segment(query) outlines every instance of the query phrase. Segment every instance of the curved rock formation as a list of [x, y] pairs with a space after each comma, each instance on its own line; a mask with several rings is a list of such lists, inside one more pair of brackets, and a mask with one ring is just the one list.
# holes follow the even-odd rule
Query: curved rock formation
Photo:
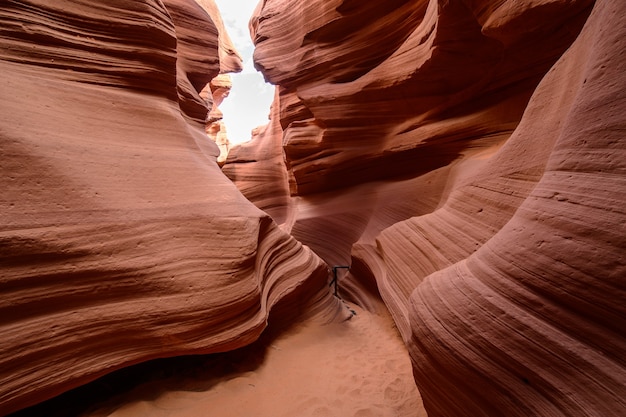
[[620, 0], [454, 0], [323, 1], [263, 0], [251, 21], [257, 67], [278, 87], [269, 125], [256, 130], [253, 141], [234, 148], [222, 170], [240, 187], [242, 195], [217, 166], [218, 147], [204, 133], [212, 96], [202, 89], [220, 73], [239, 70], [241, 62], [225, 35], [212, 0], [79, 1], [24, 0], [0, 4], [0, 292], [0, 416], [33, 404], [118, 368], [152, 358], [229, 350], [251, 343], [269, 322], [282, 322], [302, 310], [331, 319], [341, 308], [327, 291], [328, 265], [351, 265], [351, 275], [341, 282], [342, 293], [368, 308], [378, 308], [372, 297], [382, 296], [412, 356], [414, 374], [430, 416], [622, 416], [626, 408], [626, 291], [623, 278], [626, 272], [625, 91], [626, 4]]
[[199, 92], [219, 71], [217, 28], [199, 4], [189, 0], [92, 2], [27, 0], [0, 4], [0, 190], [0, 331], [0, 416], [30, 405], [124, 366], [157, 357], [222, 351], [240, 347], [256, 339], [269, 321], [282, 320], [307, 306], [331, 317], [340, 307], [327, 292], [327, 268], [319, 258], [275, 225], [269, 216], [250, 204], [221, 172], [216, 162], [218, 147], [205, 136], [204, 125], [208, 109]]
[[624, 126], [626, 63], [623, 53], [626, 30], [623, 24], [626, 8], [622, 2], [599, 1], [579, 38], [544, 79], [533, 96], [520, 125], [508, 144], [493, 158], [516, 160], [519, 166], [529, 159], [525, 146], [536, 138], [550, 144], [539, 180], [511, 218], [490, 240], [465, 260], [428, 276], [411, 296], [411, 348], [415, 374], [431, 416], [467, 415], [482, 416], [502, 414], [514, 416], [620, 416], [626, 411], [626, 338], [625, 276], [626, 272], [626, 213], [623, 208], [626, 199]]
[[228, 73], [233, 73], [242, 71], [243, 67], [242, 59], [233, 44], [224, 26], [221, 16], [217, 7], [213, 0], [195, 0], [207, 12], [218, 29], [218, 52], [220, 67], [220, 74], [212, 79], [210, 83], [206, 85], [200, 96], [207, 101], [210, 111], [206, 120], [206, 133], [218, 146], [220, 150], [220, 154], [217, 159], [218, 163], [222, 164], [225, 162], [230, 146], [225, 125], [222, 121], [223, 115], [219, 107], [223, 101], [229, 94], [232, 86], [232, 82]]
[[[205, 10], [218, 29], [218, 46], [219, 44], [218, 54], [220, 66], [220, 74], [230, 73], [239, 72], [243, 70], [242, 58], [236, 49], [228, 33], [225, 28], [222, 18], [217, 6], [213, 0], [196, 0], [194, 1]], [[198, 29], [202, 28], [201, 24], [195, 28]]]
[[[413, 358], [415, 376], [430, 416], [503, 415], [621, 415], [626, 408], [624, 283], [624, 189], [623, 175], [624, 81], [624, 4], [615, 0], [580, 1], [474, 1], [452, 0], [374, 2], [265, 0], [251, 21], [257, 67], [278, 87], [270, 134], [243, 149], [235, 149], [223, 169], [250, 199], [266, 210], [273, 203], [273, 217], [331, 265], [352, 264], [352, 274], [346, 284], [350, 296], [364, 304], [378, 290], [392, 313]], [[252, 174], [264, 167], [273, 174], [260, 181]], [[283, 163], [287, 174], [278, 173]]]
[[217, 159], [218, 163], [222, 164], [226, 160], [230, 147], [230, 143], [227, 134], [227, 130], [225, 124], [222, 120], [223, 114], [219, 107], [223, 101], [229, 94], [232, 87], [232, 82], [229, 74], [218, 74], [203, 90], [200, 95], [209, 103], [211, 103], [210, 110], [207, 116], [205, 129], [206, 133], [218, 146], [220, 153]]
[[[349, 264], [352, 250], [365, 251], [370, 249], [352, 246], [358, 241], [371, 246], [379, 232], [402, 220], [430, 213], [443, 203], [453, 188], [456, 173], [453, 166], [480, 152], [488, 155], [504, 143], [518, 123], [529, 98], [540, 79], [573, 40], [587, 15], [590, 1], [578, 1], [557, 13], [559, 18], [535, 19], [534, 30], [511, 45], [485, 35], [475, 14], [484, 13], [485, 4], [460, 2], [398, 2], [362, 5], [351, 2], [329, 2], [298, 5], [283, 1], [266, 1], [250, 23], [257, 45], [254, 59], [269, 81], [280, 85], [279, 118], [283, 133], [273, 139], [273, 152], [283, 154], [288, 173], [290, 193], [298, 198], [290, 204], [289, 225], [293, 235], [310, 246], [330, 264]], [[263, 187], [271, 197], [284, 183], [270, 185], [259, 180], [258, 194]], [[507, 218], [501, 218], [482, 239], [492, 235]], [[405, 288], [400, 305], [405, 305], [413, 286]], [[456, 260], [476, 249], [473, 242]], [[259, 199], [242, 189], [253, 202]], [[566, 21], [568, 30], [556, 30]]]

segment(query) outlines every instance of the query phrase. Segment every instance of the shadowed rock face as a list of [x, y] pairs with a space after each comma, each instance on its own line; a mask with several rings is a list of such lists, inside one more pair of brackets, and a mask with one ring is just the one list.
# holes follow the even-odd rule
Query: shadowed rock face
[[623, 3], [599, 1], [580, 36], [538, 86], [518, 128], [496, 157], [526, 159], [524, 152], [535, 136], [550, 141], [540, 178], [507, 223], [478, 250], [469, 257], [428, 276], [411, 295], [409, 313], [411, 335], [409, 343], [416, 379], [426, 392], [429, 415], [495, 415], [506, 409], [506, 415], [595, 415], [618, 416], [626, 411], [626, 365], [622, 356], [626, 348], [624, 290], [626, 236], [624, 232], [626, 192], [623, 131], [625, 125], [624, 56]]
[[[365, 305], [375, 283], [403, 336], [413, 360], [414, 374], [430, 416], [541, 416], [622, 415], [626, 409], [626, 344], [625, 231], [625, 74], [626, 4], [618, 0], [578, 1], [401, 1], [385, 2], [264, 0], [250, 24], [256, 43], [255, 64], [278, 89], [270, 124], [248, 144], [232, 150], [224, 169], [246, 196], [272, 215], [283, 227], [332, 265], [352, 264], [352, 274], [344, 283], [347, 295]], [[266, 172], [261, 182], [253, 172]]]
[[[270, 310], [277, 312], [269, 321], [285, 318], [307, 306], [330, 317], [339, 309], [326, 289], [327, 268], [316, 255], [278, 228], [271, 218], [248, 202], [217, 167], [218, 148], [205, 136], [204, 125], [208, 108], [198, 93], [221, 70], [218, 55], [218, 30], [206, 11], [194, 1], [28, 1], [4, 1], [0, 6], [0, 214], [0, 415], [34, 404], [118, 368], [152, 358], [230, 350], [254, 341], [266, 326]], [[236, 70], [241, 63], [229, 62], [225, 70]]]

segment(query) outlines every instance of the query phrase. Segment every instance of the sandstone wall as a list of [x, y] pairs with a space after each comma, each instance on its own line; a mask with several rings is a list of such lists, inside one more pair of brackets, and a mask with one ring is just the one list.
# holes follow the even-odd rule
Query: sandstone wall
[[[624, 127], [626, 123], [624, 91], [624, 3], [616, 0], [581, 1], [389, 1], [385, 2], [264, 0], [250, 24], [256, 44], [255, 64], [277, 88], [271, 134], [245, 147], [246, 158], [229, 158], [224, 169], [250, 199], [263, 208], [289, 194], [284, 206], [272, 208], [282, 226], [331, 265], [352, 264], [352, 272], [343, 294], [364, 304], [378, 290], [392, 313], [413, 358], [414, 374], [430, 416], [542, 416], [621, 415], [626, 411], [625, 310], [625, 238]], [[273, 177], [259, 181], [251, 174], [267, 167], [264, 155], [271, 155]], [[277, 173], [281, 163], [288, 179]]]
[[[339, 308], [328, 293], [326, 266], [315, 254], [277, 227], [270, 217], [249, 203], [221, 172], [216, 162], [218, 148], [203, 132], [208, 105], [198, 92], [219, 73], [218, 28], [200, 4], [190, 0], [144, 1], [27, 1], [0, 3], [0, 283], [0, 416], [33, 404], [124, 366], [157, 357], [230, 350], [254, 341], [270, 321], [291, 316], [307, 305], [331, 317]], [[237, 68], [240, 62], [229, 63], [226, 69]], [[269, 310], [283, 309], [272, 317]]]

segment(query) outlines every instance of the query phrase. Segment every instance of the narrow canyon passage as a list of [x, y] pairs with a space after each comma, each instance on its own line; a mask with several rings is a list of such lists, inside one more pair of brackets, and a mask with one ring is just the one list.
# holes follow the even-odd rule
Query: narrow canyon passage
[[[626, 3], [622, 0], [263, 0], [245, 8], [251, 15], [246, 27], [231, 35], [250, 38], [248, 59], [237, 51], [215, 0], [11, 0], [0, 3], [0, 401], [0, 416], [107, 416], [502, 417], [623, 417], [626, 413], [626, 69]], [[235, 96], [229, 74], [250, 71], [252, 60], [265, 79], [260, 88], [272, 92], [268, 122], [229, 142], [222, 106]], [[350, 266], [341, 277], [339, 299], [329, 285], [333, 266]], [[235, 111], [256, 106], [253, 98]]]
[[408, 354], [389, 316], [382, 309], [377, 315], [351, 305], [355, 314], [350, 320], [326, 325], [309, 320], [294, 325], [274, 338], [263, 337], [260, 342], [238, 352], [222, 354], [167, 368], [167, 376], [158, 377], [158, 363], [151, 368], [152, 377], [136, 375], [138, 384], [126, 392], [104, 401], [95, 402], [79, 415], [83, 417], [182, 417], [220, 416], [299, 417], [348, 416], [361, 417], [426, 417], [425, 411], [413, 380]]
[[338, 416], [373, 417], [427, 417], [415, 385], [406, 348], [382, 302], [371, 303], [370, 308], [376, 307], [375, 313], [346, 302], [345, 307], [350, 313], [347, 320], [324, 324], [314, 318], [304, 319], [285, 328], [270, 330], [255, 343], [235, 351], [212, 355], [162, 359], [123, 369], [39, 405], [14, 413], [12, 417], [59, 416], [104, 417], [199, 417], [208, 416], [233, 417], [254, 415], [260, 417], [315, 417]]

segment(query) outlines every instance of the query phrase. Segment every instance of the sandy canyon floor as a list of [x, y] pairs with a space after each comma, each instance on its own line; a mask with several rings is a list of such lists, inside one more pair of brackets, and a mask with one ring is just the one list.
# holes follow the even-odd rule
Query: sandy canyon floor
[[412, 376], [409, 357], [390, 317], [385, 313], [371, 313], [353, 305], [346, 305], [355, 312], [350, 320], [338, 323], [322, 324], [309, 320], [284, 330], [278, 336], [266, 335], [253, 346], [234, 352], [194, 359], [185, 364], [150, 376], [130, 390], [89, 408], [82, 417], [197, 417], [201, 416], [312, 417], [341, 416], [370, 417], [422, 417], [426, 415]]

